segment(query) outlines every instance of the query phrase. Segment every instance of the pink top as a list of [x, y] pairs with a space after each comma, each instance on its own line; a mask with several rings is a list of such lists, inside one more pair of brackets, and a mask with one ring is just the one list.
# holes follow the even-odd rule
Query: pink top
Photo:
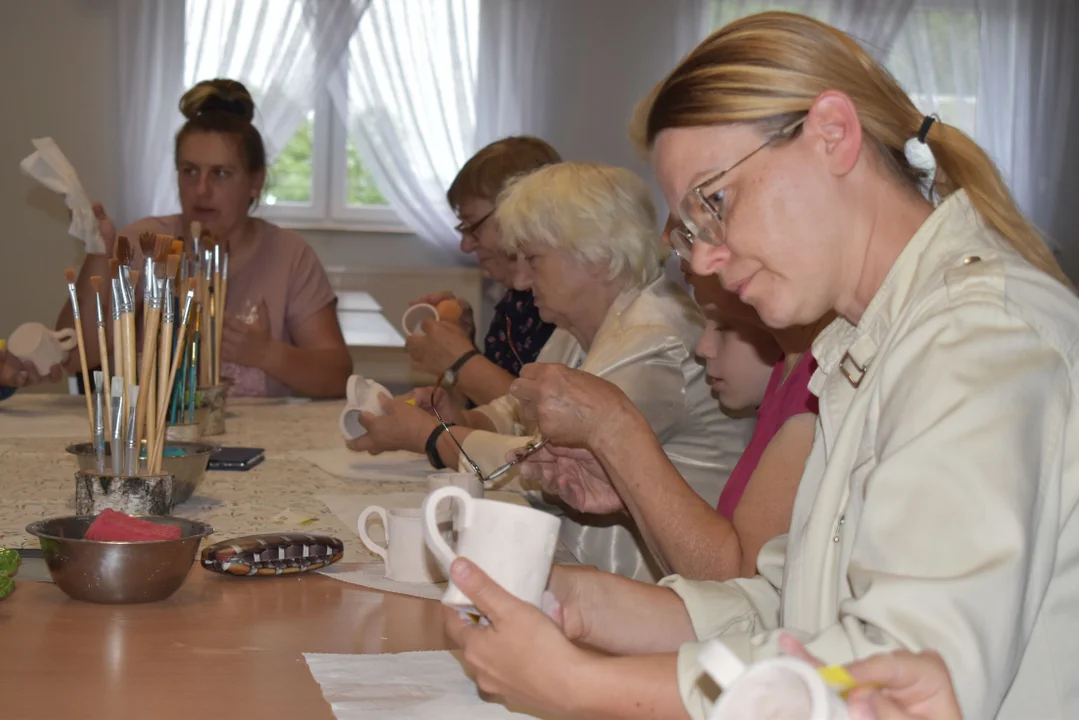
[[807, 352], [801, 358], [785, 382], [781, 383], [784, 372], [784, 364], [782, 360], [776, 364], [767, 386], [764, 398], [759, 408], [757, 420], [751, 439], [732, 472], [718, 499], [716, 511], [729, 520], [733, 520], [734, 512], [765, 449], [785, 422], [793, 416], [806, 413], [818, 414], [818, 398], [809, 391], [808, 386], [817, 365], [811, 354]]
[[[322, 265], [312, 249], [299, 234], [259, 219], [256, 223], [256, 249], [241, 268], [230, 262], [226, 307], [228, 313], [238, 315], [265, 300], [268, 311], [271, 336], [277, 341], [292, 345], [292, 331], [322, 308], [336, 304], [336, 296]], [[228, 393], [233, 396], [286, 396], [292, 394], [287, 386], [258, 369], [222, 362], [222, 375], [232, 383]], [[141, 232], [151, 232], [176, 236], [183, 235], [189, 252], [193, 249], [180, 215], [144, 218], [124, 228], [117, 234], [127, 236], [136, 254], [134, 267], [142, 268], [142, 255], [137, 242]], [[142, 277], [137, 297], [142, 297]]]

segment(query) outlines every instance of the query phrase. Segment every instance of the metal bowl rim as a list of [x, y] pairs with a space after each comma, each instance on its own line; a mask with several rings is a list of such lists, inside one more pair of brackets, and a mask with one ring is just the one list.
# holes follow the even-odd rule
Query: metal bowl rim
[[[92, 522], [96, 515], [76, 515], [74, 516], [62, 516], [35, 521], [26, 526], [25, 531], [29, 534], [41, 539], [97, 545], [128, 546], [145, 546], [178, 542], [191, 539], [201, 539], [215, 533], [213, 527], [206, 523], [200, 521], [183, 518], [175, 518], [195, 525], [198, 532], [180, 538], [138, 541], [105, 541], [56, 536], [47, 534], [40, 530], [40, 527], [47, 523], [65, 520], [88, 520]], [[171, 517], [158, 515], [131, 515], [136, 518]]]
[[[215, 444], [198, 441], [170, 441], [166, 440], [165, 445], [166, 448], [170, 446], [190, 449], [194, 446], [200, 449], [194, 449], [190, 455], [186, 455], [183, 457], [195, 456], [203, 454], [211, 454], [220, 450], [221, 446]], [[65, 449], [65, 453], [76, 455], [93, 455], [93, 443], [89, 442], [81, 442], [68, 445]], [[88, 446], [88, 452], [83, 452], [77, 449], [82, 446]], [[173, 458], [166, 457], [162, 460], [167, 460]]]

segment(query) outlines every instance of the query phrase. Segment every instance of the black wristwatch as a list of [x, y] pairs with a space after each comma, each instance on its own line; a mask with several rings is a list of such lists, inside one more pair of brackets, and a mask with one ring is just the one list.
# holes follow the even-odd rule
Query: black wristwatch
[[452, 387], [456, 384], [460, 370], [471, 358], [481, 354], [478, 349], [473, 349], [465, 353], [454, 362], [452, 366], [445, 371], [444, 376], [445, 383]]
[[425, 451], [427, 458], [434, 469], [441, 470], [447, 467], [442, 461], [437, 450], [437, 441], [443, 432], [454, 426], [453, 422], [436, 426], [429, 436], [425, 444]]

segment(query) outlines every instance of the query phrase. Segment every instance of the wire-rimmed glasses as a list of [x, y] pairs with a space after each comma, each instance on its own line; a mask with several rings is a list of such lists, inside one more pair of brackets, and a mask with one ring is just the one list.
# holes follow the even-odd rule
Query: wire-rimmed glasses
[[725, 244], [725, 233], [724, 220], [725, 214], [724, 189], [720, 188], [710, 192], [705, 191], [729, 173], [765, 148], [779, 141], [791, 138], [806, 120], [804, 115], [769, 136], [752, 151], [726, 168], [713, 174], [687, 191], [678, 203], [677, 212], [683, 226], [671, 228], [668, 234], [671, 247], [680, 258], [688, 262], [692, 260], [692, 247], [696, 238], [718, 248]]
[[[547, 438], [542, 438], [532, 442], [517, 451], [515, 458], [496, 469], [485, 477], [478, 465], [467, 453], [461, 444], [450, 430], [450, 425], [443, 419], [438, 410], [436, 395], [440, 389], [445, 393], [443, 386], [445, 371], [439, 375], [431, 395], [431, 405], [433, 413], [445, 432], [450, 437], [469, 466], [487, 489], [492, 482], [508, 472], [514, 467], [544, 447], [547, 443]], [[523, 366], [520, 356], [513, 344], [510, 319], [506, 317], [507, 343], [518, 362]]]

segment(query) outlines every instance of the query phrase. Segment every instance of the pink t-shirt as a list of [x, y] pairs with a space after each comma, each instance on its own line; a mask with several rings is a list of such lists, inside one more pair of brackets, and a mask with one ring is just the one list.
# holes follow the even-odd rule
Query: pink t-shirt
[[[275, 341], [292, 344], [292, 332], [315, 313], [328, 305], [336, 305], [336, 297], [322, 264], [299, 233], [256, 219], [255, 251], [239, 268], [231, 257], [226, 312], [238, 316], [250, 305], [256, 306], [264, 299], [267, 307], [271, 335]], [[286, 396], [292, 394], [287, 386], [258, 369], [222, 362], [222, 376], [231, 380], [229, 394], [235, 396]], [[182, 228], [181, 215], [143, 218], [123, 228], [118, 234], [128, 238], [135, 252], [135, 267], [142, 268], [142, 255], [137, 242], [141, 232], [151, 232], [176, 236], [184, 235], [188, 253], [193, 250], [188, 231]], [[142, 277], [137, 297], [142, 297]]]
[[733, 520], [734, 512], [765, 449], [785, 422], [793, 416], [806, 413], [818, 414], [818, 398], [809, 391], [808, 385], [817, 365], [811, 354], [807, 352], [801, 358], [785, 382], [781, 383], [784, 373], [784, 361], [777, 363], [770, 378], [764, 397], [758, 411], [757, 421], [751, 439], [732, 472], [718, 499], [716, 511], [729, 520]]

